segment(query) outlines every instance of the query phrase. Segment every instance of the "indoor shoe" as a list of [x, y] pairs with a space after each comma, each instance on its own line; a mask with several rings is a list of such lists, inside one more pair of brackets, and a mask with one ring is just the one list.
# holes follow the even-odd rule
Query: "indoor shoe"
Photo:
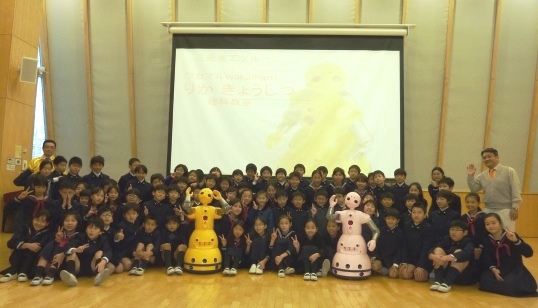
[[313, 281], [317, 281], [318, 279], [318, 278], [317, 274], [313, 273], [310, 275], [310, 280]]
[[295, 269], [291, 267], [287, 267], [285, 270], [285, 274], [291, 274], [295, 273]]
[[167, 275], [171, 275], [175, 273], [173, 272], [175, 272], [173, 267], [168, 267], [167, 270]]
[[260, 265], [257, 265], [255, 270], [255, 274], [261, 275], [262, 273], [263, 275], [263, 270]]
[[20, 273], [17, 278], [18, 282], [26, 282], [28, 279], [26, 274], [24, 273]]
[[94, 280], [94, 286], [99, 286], [105, 280], [110, 276], [111, 272], [108, 268], [105, 268], [104, 270], [97, 274]]
[[129, 270], [129, 275], [135, 275], [138, 269], [137, 267], [132, 267], [130, 271]]
[[60, 277], [62, 281], [66, 282], [69, 286], [74, 287], [78, 285], [78, 282], [75, 276], [67, 271], [66, 270], [62, 270], [60, 273]]
[[321, 272], [322, 272], [321, 276], [324, 277], [326, 277], [330, 269], [331, 264], [329, 259], [325, 259], [322, 264]]
[[229, 275], [230, 273], [230, 269], [229, 268], [225, 268], [223, 271], [224, 276], [225, 275]]
[[41, 277], [34, 277], [30, 283], [30, 286], [36, 286], [40, 285], [43, 281], [43, 278]]
[[303, 280], [308, 281], [312, 280], [311, 279], [311, 274], [309, 273], [305, 273], [303, 277]]
[[137, 268], [135, 274], [138, 276], [142, 276], [144, 274], [145, 270], [144, 268]]
[[450, 291], [451, 290], [451, 286], [447, 285], [444, 283], [439, 285], [438, 290], [440, 292], [446, 293]]
[[231, 268], [233, 269], [230, 269], [229, 274], [233, 276], [237, 275], [237, 270], [235, 268]]
[[9, 274], [6, 274], [2, 277], [0, 279], [0, 283], [7, 282], [12, 280], [17, 279], [17, 274], [13, 274], [7, 273]]
[[257, 268], [256, 264], [252, 264], [249, 270], [249, 274], [255, 274], [256, 272], [256, 268]]
[[285, 271], [281, 269], [281, 270], [278, 271], [278, 277], [280, 278], [284, 278], [285, 276]]
[[439, 282], [435, 282], [434, 284], [430, 286], [430, 290], [435, 291], [439, 290], [440, 283]]
[[182, 275], [183, 273], [182, 268], [180, 266], [176, 266], [174, 269], [175, 274]]
[[51, 285], [54, 281], [54, 278], [52, 277], [45, 277], [43, 280], [42, 285], [45, 286]]

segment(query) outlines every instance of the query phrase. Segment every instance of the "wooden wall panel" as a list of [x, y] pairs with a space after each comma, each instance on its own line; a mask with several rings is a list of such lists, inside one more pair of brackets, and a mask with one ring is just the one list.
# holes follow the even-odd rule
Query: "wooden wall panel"
[[177, 16], [176, 21], [181, 22], [212, 22], [216, 21], [216, 9], [215, 0], [173, 0], [177, 2], [176, 9], [176, 14]]
[[355, 17], [357, 1], [353, 0], [343, 0], [339, 1], [327, 0], [314, 0], [310, 9], [312, 12], [312, 19], [309, 21], [312, 23], [355, 23]]
[[0, 34], [0, 98], [6, 98], [7, 92], [8, 77], [9, 63], [11, 47], [11, 43], [12, 37], [9, 35]]
[[37, 48], [36, 48], [14, 36], [12, 37], [8, 78], [7, 98], [33, 106], [35, 105], [35, 98], [36, 84], [26, 83], [19, 82], [19, 69], [22, 64], [22, 58], [24, 57], [37, 58]]
[[270, 0], [268, 4], [268, 23], [308, 23], [308, 1], [302, 0]]
[[221, 5], [221, 9], [220, 14], [222, 22], [244, 22], [259, 23], [263, 22], [265, 18], [263, 15], [263, 0], [220, 0]]
[[15, 0], [3, 0], [1, 1], [0, 2], [0, 35], [7, 34], [11, 35], [13, 26], [13, 19], [15, 3]]
[[401, 0], [361, 0], [360, 17], [360, 24], [396, 24], [400, 23], [401, 19], [401, 10], [402, 4]]
[[38, 47], [42, 20], [42, 0], [17, 0], [15, 3], [15, 7], [12, 34], [25, 42], [36, 48]]

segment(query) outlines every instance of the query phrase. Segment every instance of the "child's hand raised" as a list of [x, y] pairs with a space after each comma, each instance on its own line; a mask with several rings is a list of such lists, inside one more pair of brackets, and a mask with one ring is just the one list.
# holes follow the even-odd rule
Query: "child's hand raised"
[[298, 241], [297, 236], [293, 237], [291, 237], [293, 245], [296, 249], [297, 250], [301, 249], [300, 248], [300, 243]]
[[334, 195], [332, 196], [331, 197], [329, 201], [330, 201], [330, 207], [334, 207], [337, 203], [337, 199], [336, 195]]
[[74, 252], [78, 253], [82, 253], [86, 248], [89, 248], [89, 244], [85, 244], [83, 245], [82, 245], [74, 249]]
[[257, 172], [254, 176], [254, 181], [257, 182], [259, 178], [259, 174]]
[[515, 233], [510, 231], [511, 230], [505, 229], [506, 233], [506, 238], [513, 242], [517, 242], [519, 241]]
[[255, 203], [257, 202], [253, 201], [253, 208], [254, 210], [258, 210], [259, 208], [259, 206]]
[[149, 210], [148, 209], [145, 205], [144, 208], [144, 214], [146, 217], [149, 213]]
[[469, 164], [467, 167], [467, 173], [469, 176], [473, 176], [476, 172], [476, 168], [475, 168], [474, 164]]
[[277, 239], [277, 229], [275, 228], [273, 228], [273, 232], [271, 234], [271, 240], [273, 240], [273, 241]]
[[252, 241], [249, 234], [247, 234], [246, 236], [245, 234], [246, 243], [249, 247], [252, 243]]
[[55, 235], [55, 239], [57, 243], [58, 242], [63, 238], [63, 227], [58, 227], [58, 231]]
[[317, 209], [315, 205], [313, 203], [311, 209], [312, 217], [316, 217], [315, 216], [317, 212]]
[[123, 229], [119, 229], [121, 230], [116, 234], [115, 239], [119, 241], [123, 240], [124, 238], [124, 236]]
[[33, 190], [31, 190], [31, 187], [28, 187], [27, 189], [21, 192], [17, 198], [17, 199], [21, 200], [25, 198], [33, 192]]
[[227, 241], [224, 235], [225, 234], [223, 234], [219, 236], [219, 238], [223, 247], [226, 247], [227, 243]]

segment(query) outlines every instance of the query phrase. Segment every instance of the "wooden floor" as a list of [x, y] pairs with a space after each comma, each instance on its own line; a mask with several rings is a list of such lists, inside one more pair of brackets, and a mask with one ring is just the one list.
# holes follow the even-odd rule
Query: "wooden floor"
[[[529, 307], [538, 307], [538, 298], [512, 298], [478, 291], [477, 286], [468, 287], [456, 286], [447, 294], [429, 291], [429, 283], [418, 283], [411, 281], [395, 280], [380, 276], [375, 276], [363, 281], [353, 281], [343, 280], [332, 277], [323, 278], [316, 282], [304, 282], [301, 275], [291, 276], [281, 279], [273, 272], [267, 272], [260, 276], [249, 275], [246, 270], [240, 270], [236, 277], [224, 277], [220, 274], [199, 275], [167, 276], [163, 268], [150, 268], [145, 275], [138, 277], [125, 274], [113, 275], [99, 287], [93, 287], [93, 278], [80, 278], [78, 287], [71, 288], [58, 279], [52, 286], [29, 287], [29, 283], [21, 283], [14, 281], [0, 284], [0, 307], [38, 307], [54, 305], [77, 307], [89, 307], [106, 305], [110, 307], [131, 307], [135, 306], [170, 307], [331, 307]], [[0, 269], [8, 266], [9, 251], [5, 245], [11, 234], [0, 233]], [[538, 256], [524, 261], [534, 276], [538, 278]], [[529, 244], [538, 250], [538, 239], [528, 239]]]

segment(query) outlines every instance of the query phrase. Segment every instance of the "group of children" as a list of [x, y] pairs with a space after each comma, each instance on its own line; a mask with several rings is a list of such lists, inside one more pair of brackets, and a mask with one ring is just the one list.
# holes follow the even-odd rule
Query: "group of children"
[[[147, 183], [147, 169], [136, 157], [129, 160], [129, 172], [116, 181], [102, 173], [104, 158], [98, 155], [90, 160], [91, 173], [83, 177], [78, 174], [83, 163], [76, 156], [67, 161], [59, 155], [53, 162], [43, 160], [39, 172], [16, 180], [29, 185], [16, 199], [6, 205], [17, 210], [14, 235], [7, 246], [14, 251], [10, 257], [10, 267], [2, 272], [1, 282], [31, 280], [30, 285], [50, 285], [58, 275], [70, 286], [77, 285], [77, 276], [95, 276], [94, 285], [100, 285], [110, 274], [126, 272], [135, 276], [143, 275], [148, 265], [164, 266], [168, 275], [184, 273], [183, 261], [194, 222], [188, 220], [183, 204], [187, 196], [191, 206], [201, 205], [197, 195], [202, 188], [218, 190], [231, 208], [215, 225], [223, 258], [223, 275], [236, 275], [239, 268], [248, 268], [249, 274], [259, 275], [268, 269], [275, 269], [279, 278], [300, 271], [304, 280], [315, 281], [327, 275], [332, 257], [336, 254], [341, 225], [327, 218], [329, 197], [336, 196], [335, 211], [346, 209], [344, 200], [347, 193], [356, 191], [362, 198], [360, 210], [368, 214], [380, 230], [376, 250], [369, 252], [373, 271], [394, 278], [413, 279], [425, 283], [433, 272], [435, 281], [429, 289], [448, 293], [454, 283], [471, 284], [479, 282], [481, 290], [516, 296], [536, 296], [536, 281], [522, 263], [522, 256], [530, 257], [533, 249], [516, 234], [503, 229], [501, 219], [494, 212], [486, 215], [480, 210], [480, 196], [474, 193], [467, 194], [465, 201], [468, 211], [461, 216], [461, 199], [451, 191], [455, 183], [437, 166], [432, 172], [432, 182], [428, 188], [433, 201], [428, 212], [420, 183], [405, 184], [407, 173], [402, 169], [394, 170], [395, 185], [387, 186], [384, 172], [377, 170], [365, 176], [356, 164], [348, 168], [347, 176], [343, 168], [335, 168], [329, 182], [327, 168], [320, 167], [312, 172], [310, 182], [304, 178], [305, 168], [299, 163], [289, 175], [284, 168], [277, 168], [274, 181], [272, 169], [265, 165], [258, 174], [255, 164], [247, 164], [246, 175], [239, 169], [233, 171], [231, 178], [224, 177], [216, 166], [206, 175], [200, 170], [188, 170], [184, 164], [178, 164], [171, 175], [152, 174]], [[367, 242], [372, 238], [371, 229], [365, 226], [362, 234]], [[212, 206], [221, 207], [217, 200]]]

